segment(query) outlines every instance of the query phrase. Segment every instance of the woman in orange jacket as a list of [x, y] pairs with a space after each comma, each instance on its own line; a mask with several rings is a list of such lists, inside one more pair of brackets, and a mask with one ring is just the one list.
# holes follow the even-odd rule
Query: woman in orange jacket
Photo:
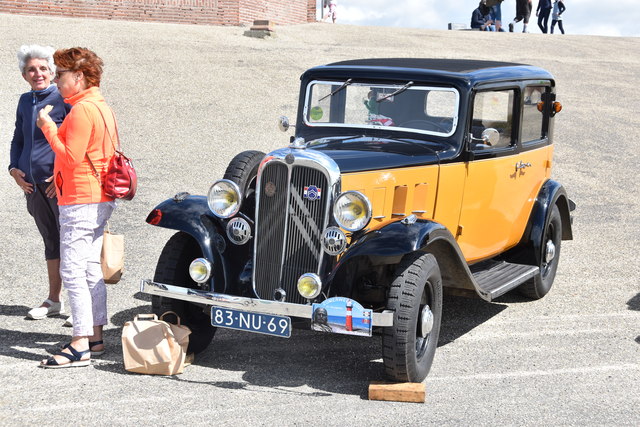
[[49, 116], [47, 106], [39, 112], [37, 124], [42, 130], [56, 156], [54, 167], [54, 177], [60, 214], [61, 262], [60, 270], [64, 288], [67, 290], [73, 319], [73, 336], [70, 342], [57, 354], [41, 362], [41, 366], [47, 368], [57, 368], [89, 365], [91, 357], [104, 353], [103, 326], [108, 323], [106, 305], [106, 288], [102, 275], [100, 260], [104, 228], [115, 207], [115, 201], [104, 194], [103, 187], [104, 176], [114, 152], [116, 133], [115, 119], [99, 90], [103, 61], [93, 52], [85, 48], [72, 48], [55, 51], [54, 58], [57, 69], [55, 81], [62, 97], [74, 107], [58, 129]]

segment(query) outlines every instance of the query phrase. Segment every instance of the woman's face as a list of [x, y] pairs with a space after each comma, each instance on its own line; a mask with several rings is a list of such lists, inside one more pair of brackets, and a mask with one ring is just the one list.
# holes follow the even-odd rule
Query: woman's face
[[23, 77], [30, 85], [33, 90], [42, 90], [47, 88], [51, 85], [52, 74], [50, 70], [46, 59], [36, 58], [32, 58], [27, 62], [23, 73]]
[[84, 79], [81, 72], [76, 72], [58, 67], [54, 81], [57, 85], [60, 93], [63, 98], [69, 98], [84, 90]]

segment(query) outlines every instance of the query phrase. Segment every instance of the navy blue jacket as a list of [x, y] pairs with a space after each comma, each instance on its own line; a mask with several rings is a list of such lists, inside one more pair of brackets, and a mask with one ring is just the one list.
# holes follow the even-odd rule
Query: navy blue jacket
[[537, 8], [537, 11], [539, 11], [552, 8], [552, 5], [551, 0], [539, 0]]
[[56, 86], [51, 84], [46, 90], [32, 91], [22, 94], [19, 100], [16, 115], [15, 128], [10, 150], [10, 160], [9, 169], [18, 168], [25, 173], [25, 181], [34, 184], [40, 184], [53, 175], [54, 154], [48, 142], [41, 131], [35, 124], [38, 111], [47, 105], [53, 105], [53, 110], [48, 114], [59, 127], [71, 108], [71, 105], [65, 103]]

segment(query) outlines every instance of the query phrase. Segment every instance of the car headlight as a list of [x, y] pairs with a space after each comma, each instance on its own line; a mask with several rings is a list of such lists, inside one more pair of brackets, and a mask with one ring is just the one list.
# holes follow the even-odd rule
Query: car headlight
[[203, 258], [198, 258], [191, 262], [189, 268], [189, 272], [190, 276], [195, 282], [200, 283], [204, 283], [210, 278], [212, 269], [209, 261]]
[[304, 297], [308, 299], [313, 299], [317, 297], [321, 292], [322, 284], [320, 278], [316, 274], [312, 273], [305, 273], [298, 279], [297, 286], [298, 292]]
[[358, 191], [348, 191], [339, 195], [335, 203], [333, 210], [334, 217], [339, 226], [350, 232], [358, 231], [367, 226], [371, 218], [371, 206], [368, 198]]
[[210, 187], [207, 198], [208, 206], [214, 215], [220, 218], [228, 218], [233, 216], [239, 211], [241, 198], [241, 193], [237, 184], [229, 180], [223, 179], [216, 182]]

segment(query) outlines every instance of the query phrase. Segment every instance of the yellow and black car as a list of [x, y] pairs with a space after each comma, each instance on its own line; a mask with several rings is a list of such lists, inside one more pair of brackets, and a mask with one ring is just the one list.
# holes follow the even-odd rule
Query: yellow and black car
[[[251, 150], [235, 156], [222, 179], [214, 183], [206, 197], [181, 193], [157, 206], [146, 219], [150, 224], [177, 230], [160, 255], [154, 279], [142, 279], [142, 291], [153, 295], [153, 310], [160, 314], [171, 308], [192, 328], [191, 351], [204, 351], [218, 326], [288, 337], [294, 324], [324, 332], [369, 336], [381, 332], [385, 373], [392, 380], [418, 382], [426, 377], [434, 358], [441, 322], [443, 289], [456, 293], [473, 293], [489, 302], [515, 288], [529, 298], [542, 298], [551, 288], [559, 261], [561, 241], [572, 239], [571, 219], [574, 206], [562, 185], [551, 179], [554, 117], [562, 109], [556, 98], [554, 78], [548, 71], [529, 65], [486, 61], [396, 58], [351, 60], [313, 68], [303, 73], [295, 129], [290, 146], [267, 154]], [[289, 120], [281, 116], [280, 125], [286, 131]]]

